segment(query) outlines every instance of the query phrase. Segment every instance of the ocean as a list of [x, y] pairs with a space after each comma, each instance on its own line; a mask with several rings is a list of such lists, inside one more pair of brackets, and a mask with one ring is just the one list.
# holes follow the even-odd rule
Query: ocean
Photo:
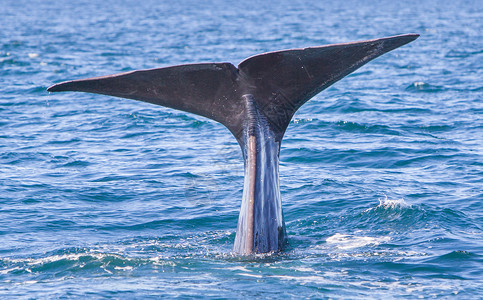
[[[5, 299], [60, 299], [247, 298], [278, 299], [282, 298], [363, 299], [428, 298], [482, 299], [483, 291], [483, 1], [277, 1], [97, 1], [3, 0], [0, 9], [0, 241], [0, 298]], [[229, 131], [220, 124], [200, 116], [131, 100], [84, 93], [48, 93], [45, 88], [57, 82], [135, 70], [204, 62], [230, 62], [236, 65], [248, 57], [263, 52], [377, 38], [413, 32], [422, 35], [417, 40], [374, 60], [308, 101], [295, 115], [285, 135], [280, 152], [280, 187], [289, 243], [283, 253], [242, 257], [232, 253], [243, 188], [243, 161], [239, 145]]]

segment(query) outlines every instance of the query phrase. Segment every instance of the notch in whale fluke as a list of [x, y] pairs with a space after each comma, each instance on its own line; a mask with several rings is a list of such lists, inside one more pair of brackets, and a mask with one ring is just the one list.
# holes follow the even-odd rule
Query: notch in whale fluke
[[123, 73], [99, 77], [63, 82], [49, 87], [48, 92], [77, 91], [95, 93], [143, 101], [193, 113], [210, 118], [223, 124], [231, 131], [240, 143], [242, 129], [246, 116], [245, 105], [241, 99], [243, 95], [251, 94], [269, 121], [271, 129], [275, 132], [277, 141], [281, 141], [284, 133], [292, 117], [298, 108], [315, 95], [376, 57], [415, 40], [419, 34], [407, 34], [392, 37], [356, 42], [271, 52], [253, 56], [241, 62], [237, 68], [230, 63], [214, 63], [192, 64]]

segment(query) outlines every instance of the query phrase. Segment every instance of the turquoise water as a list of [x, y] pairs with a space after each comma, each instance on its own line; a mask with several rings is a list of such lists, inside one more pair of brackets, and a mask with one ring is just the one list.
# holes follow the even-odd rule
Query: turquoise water
[[[262, 298], [483, 298], [483, 96], [483, 5], [481, 1], [361, 1], [328, 2], [286, 1], [275, 3], [223, 1], [201, 2], [122, 1], [3, 1], [0, 10], [0, 298], [155, 298], [159, 297]], [[412, 32], [422, 34], [419, 39], [370, 63], [317, 96], [300, 109], [287, 130], [280, 155], [280, 181], [289, 245], [283, 254], [245, 259], [231, 254], [243, 188], [243, 163], [238, 143], [222, 125], [195, 115], [130, 100], [80, 93], [49, 94], [45, 88], [59, 81], [186, 63], [230, 61], [236, 65], [246, 57], [262, 52], [374, 38]]]

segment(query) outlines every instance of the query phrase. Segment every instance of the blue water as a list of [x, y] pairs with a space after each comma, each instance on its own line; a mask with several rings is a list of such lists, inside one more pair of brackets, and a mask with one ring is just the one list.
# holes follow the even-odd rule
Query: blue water
[[[138, 298], [176, 297], [245, 298], [446, 298], [477, 299], [483, 297], [483, 1], [283, 1], [275, 3], [259, 1], [78, 1], [2, 0], [0, 11], [0, 263], [0, 298]], [[367, 39], [414, 32], [422, 35], [414, 42], [375, 60], [312, 99], [299, 110], [288, 129], [281, 150], [280, 178], [283, 207], [290, 244], [283, 254], [243, 259], [231, 254], [243, 188], [243, 165], [240, 148], [226, 128], [205, 118], [144, 103], [105, 96], [77, 93], [48, 94], [45, 88], [60, 81], [186, 63], [230, 61], [236, 65], [248, 56], [269, 51]]]

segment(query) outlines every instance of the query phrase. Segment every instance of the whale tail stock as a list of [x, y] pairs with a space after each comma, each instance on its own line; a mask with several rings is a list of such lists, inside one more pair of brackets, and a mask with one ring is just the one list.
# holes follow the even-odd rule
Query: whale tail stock
[[278, 154], [283, 136], [295, 112], [306, 102], [315, 95], [371, 60], [416, 39], [420, 35], [408, 34], [372, 40], [357, 42], [271, 52], [253, 56], [241, 62], [237, 68], [230, 63], [209, 63], [184, 65], [155, 69], [135, 71], [99, 77], [63, 82], [47, 88], [49, 92], [72, 91], [88, 92], [138, 100], [168, 107], [196, 114], [218, 121], [228, 128], [236, 138], [242, 149], [245, 163], [245, 177], [244, 190], [234, 250], [240, 254], [262, 253], [282, 250], [286, 237], [278, 180]]

